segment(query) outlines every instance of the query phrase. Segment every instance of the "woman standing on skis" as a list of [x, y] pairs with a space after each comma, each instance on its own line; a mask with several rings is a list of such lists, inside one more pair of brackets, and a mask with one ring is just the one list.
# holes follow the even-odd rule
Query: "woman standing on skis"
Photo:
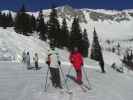
[[82, 71], [83, 61], [83, 57], [81, 53], [79, 52], [77, 46], [76, 48], [75, 46], [74, 51], [71, 52], [70, 55], [69, 59], [73, 66], [76, 72], [77, 76], [75, 79], [79, 84], [82, 84]]
[[47, 61], [46, 59], [46, 64], [48, 64], [50, 70], [51, 76], [52, 85], [56, 88], [59, 87], [57, 88], [62, 88], [60, 74], [59, 67], [61, 63], [59, 59], [59, 55], [57, 51], [56, 53], [55, 47], [52, 45], [51, 44], [50, 50], [48, 52]]

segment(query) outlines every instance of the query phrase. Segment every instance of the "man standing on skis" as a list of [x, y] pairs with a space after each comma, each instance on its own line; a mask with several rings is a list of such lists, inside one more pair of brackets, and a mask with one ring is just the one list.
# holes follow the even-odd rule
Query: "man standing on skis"
[[51, 76], [52, 85], [56, 88], [59, 87], [57, 88], [62, 88], [61, 83], [60, 73], [59, 68], [60, 64], [61, 64], [59, 59], [59, 55], [56, 51], [54, 46], [52, 45], [51, 44], [51, 48], [48, 52], [47, 61], [46, 59], [46, 64], [48, 64], [50, 70]]
[[76, 48], [75, 46], [74, 51], [71, 52], [70, 55], [69, 59], [73, 66], [76, 72], [77, 76], [75, 79], [79, 84], [82, 84], [82, 71], [83, 61], [83, 57], [81, 53], [79, 52], [77, 46]]

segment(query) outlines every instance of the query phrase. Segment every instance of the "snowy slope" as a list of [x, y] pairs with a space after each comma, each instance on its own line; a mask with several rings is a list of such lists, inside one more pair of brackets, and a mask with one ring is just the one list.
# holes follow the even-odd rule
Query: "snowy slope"
[[[51, 85], [50, 79], [47, 84], [49, 84], [47, 94], [44, 90], [45, 79], [46, 75], [47, 67], [44, 62], [45, 62], [46, 55], [49, 48], [48, 44], [38, 39], [37, 35], [33, 36], [29, 36], [29, 37], [18, 34], [11, 28], [4, 29], [0, 28], [0, 60], [4, 59], [5, 60], [13, 60], [14, 62], [7, 61], [7, 62], [0, 61], [0, 100], [58, 100], [62, 98], [62, 100], [82, 100], [84, 96], [84, 100], [132, 100], [133, 96], [132, 92], [133, 90], [132, 86], [133, 80], [133, 73], [125, 68], [124, 73], [125, 74], [121, 74], [111, 69], [110, 67], [115, 61], [118, 67], [122, 66], [119, 56], [113, 53], [107, 51], [103, 51], [104, 58], [105, 62], [105, 66], [106, 74], [102, 74], [99, 67], [98, 62], [86, 58], [84, 66], [87, 72], [88, 76], [92, 88], [93, 89], [86, 93], [83, 93], [81, 89], [76, 84], [69, 80], [68, 83], [69, 87], [73, 92], [72, 96], [65, 93], [61, 93], [59, 89], [54, 89]], [[95, 27], [99, 37], [100, 42], [103, 42], [108, 39], [117, 41], [113, 44], [110, 45], [106, 44], [111, 47], [115, 44], [120, 40], [125, 40], [132, 39], [133, 35], [131, 34], [133, 31], [133, 18], [127, 14], [130, 19], [129, 21], [123, 20], [125, 21], [117, 22], [112, 20], [108, 20], [100, 21], [102, 20], [95, 21], [90, 18], [90, 12], [95, 12], [102, 13], [110, 15], [121, 13], [121, 11], [94, 10], [90, 9], [81, 9], [79, 13], [84, 15], [84, 17], [82, 16], [87, 22], [80, 22], [82, 29], [86, 28], [88, 32], [88, 36], [91, 43], [93, 34], [92, 34], [94, 27]], [[22, 59], [21, 57], [23, 50], [29, 51], [31, 55], [31, 60], [36, 51], [39, 55], [39, 63], [40, 67], [42, 67], [40, 71], [30, 70], [31, 71], [26, 70], [26, 66], [20, 63]], [[62, 69], [66, 75], [70, 67], [70, 63], [68, 62], [69, 54], [66, 50], [58, 50], [60, 55], [62, 64]], [[122, 49], [125, 49], [129, 47], [133, 48], [132, 45], [133, 43], [130, 41], [121, 41]], [[48, 20], [50, 10], [42, 10], [46, 21]], [[69, 19], [71, 11], [68, 11], [67, 20], [69, 28], [70, 28], [73, 19]], [[32, 14], [37, 17], [38, 16], [38, 12], [33, 13], [29, 12], [27, 13]], [[62, 21], [62, 17], [60, 14], [59, 19], [60, 23]], [[132, 13], [132, 10], [125, 10], [124, 12], [128, 12]], [[67, 10], [66, 8], [61, 8], [59, 7], [62, 11]], [[106, 47], [105, 43], [101, 43], [104, 48]], [[84, 76], [83, 74], [83, 79], [85, 83], [87, 83]], [[72, 72], [69, 74], [75, 75], [72, 68]], [[7, 12], [9, 11], [4, 11]], [[15, 12], [14, 15], [15, 17]], [[33, 62], [32, 65], [33, 67]]]
[[[38, 40], [38, 36], [36, 32], [35, 35], [31, 36], [26, 36], [19, 34], [16, 33], [13, 29], [14, 28], [8, 28], [6, 29], [0, 28], [0, 60], [9, 60], [17, 62], [21, 62], [22, 60], [22, 53], [25, 49], [25, 51], [30, 53], [31, 61], [31, 62], [33, 61], [33, 57], [35, 53], [38, 53], [39, 57], [39, 61], [40, 63], [44, 63], [46, 59], [47, 53], [49, 49], [49, 47], [48, 43], [45, 42], [40, 40], [39, 38]], [[67, 59], [69, 55], [68, 51], [64, 50], [61, 50], [57, 49], [57, 51], [58, 51], [60, 55], [60, 59], [62, 59], [63, 63], [68, 62], [68, 59]]]
[[[89, 8], [83, 9], [73, 9], [72, 7], [65, 5], [66, 6], [59, 7], [57, 8], [59, 20], [61, 22], [64, 17], [67, 19], [68, 26], [70, 29], [74, 15], [75, 15], [79, 16], [80, 20], [80, 24], [82, 29], [86, 28], [88, 33], [88, 37], [90, 41], [91, 42], [92, 42], [93, 32], [95, 26], [100, 42], [102, 47], [105, 48], [112, 48], [112, 47], [117, 45], [118, 42], [120, 42], [121, 48], [122, 50], [126, 50], [128, 48], [132, 49], [132, 41], [126, 41], [133, 38], [133, 33], [132, 35], [133, 30], [132, 25], [133, 27], [133, 18], [132, 16], [133, 10], [129, 10], [117, 11], [113, 10], [95, 9], [97, 10], [91, 9], [87, 9]], [[31, 59], [35, 52], [39, 53], [40, 62], [44, 62], [45, 56], [46, 58], [46, 53], [48, 49], [48, 45], [45, 43], [41, 41], [35, 36], [31, 37], [33, 36], [28, 37], [18, 34], [11, 28], [9, 28], [5, 30], [1, 28], [0, 29], [0, 57], [3, 58], [3, 57], [15, 60], [20, 62], [22, 53], [24, 50], [29, 51], [30, 51], [31, 55]], [[49, 14], [51, 10], [49, 9], [45, 9], [47, 10], [43, 10], [43, 15], [46, 21], [48, 20]], [[100, 16], [104, 16], [105, 18], [104, 20], [100, 20], [102, 19], [98, 17], [98, 20], [96, 21], [91, 17], [90, 17], [92, 13], [96, 14], [96, 15], [92, 17]], [[39, 12], [38, 11], [36, 12], [26, 12], [31, 15], [33, 14], [37, 19], [37, 17]], [[111, 45], [105, 43], [106, 40], [110, 40], [115, 41], [114, 43], [110, 44]], [[123, 19], [121, 18], [126, 18], [119, 22], [115, 20], [116, 19]], [[113, 16], [114, 19], [111, 19], [106, 19], [109, 17], [106, 16]], [[9, 13], [8, 9], [4, 11], [1, 12], [3, 13]], [[60, 50], [61, 54], [65, 53], [69, 53], [68, 52]], [[66, 61], [68, 60], [64, 58], [64, 55], [61, 55], [62, 59]], [[13, 16], [15, 16], [15, 12], [11, 12]], [[127, 17], [130, 20], [126, 20]], [[33, 44], [34, 42], [34, 46]]]
[[[93, 66], [90, 68], [85, 68], [86, 71], [88, 75], [89, 80], [92, 90], [91, 90], [86, 93], [84, 93], [78, 85], [74, 83], [70, 80], [67, 81], [69, 88], [73, 91], [73, 95], [69, 95], [62, 90], [53, 88], [51, 85], [50, 79], [48, 79], [48, 87], [47, 92], [44, 92], [45, 80], [47, 70], [47, 66], [44, 64], [39, 64], [42, 69], [37, 71], [33, 70], [26, 70], [26, 66], [18, 63], [4, 62], [0, 62], [0, 100], [60, 100], [58, 99], [67, 100], [82, 100], [84, 97], [84, 100], [132, 100], [133, 96], [132, 92], [133, 90], [132, 86], [133, 80], [133, 74], [125, 73], [127, 74], [121, 74], [114, 71], [113, 71], [107, 64], [105, 68], [107, 73], [105, 74], [100, 73], [99, 65], [98, 67], [95, 62], [92, 63], [88, 58], [88, 64], [84, 66]], [[67, 70], [71, 67], [66, 64], [62, 66], [62, 68], [65, 74], [67, 74]], [[71, 69], [71, 75], [76, 75], [73, 71], [75, 70]], [[84, 76], [83, 74], [83, 79], [85, 83], [87, 83]], [[65, 87], [64, 84], [63, 87]], [[63, 79], [62, 82], [63, 84]]]
[[[29, 51], [31, 55], [31, 59], [32, 58], [32, 54], [33, 56], [36, 51], [39, 55], [40, 61], [44, 61], [42, 60], [45, 59], [47, 50], [48, 50], [48, 45], [40, 40], [38, 39], [36, 38], [38, 37], [31, 36], [27, 37], [16, 33], [12, 28], [9, 28], [5, 30], [1, 28], [0, 29], [0, 55], [1, 53], [0, 57], [5, 57], [6, 55], [8, 56], [12, 56], [10, 57], [14, 59], [12, 60], [15, 60], [19, 62], [22, 60], [21, 55], [22, 57], [22, 52], [25, 50], [27, 52]], [[41, 51], [41, 55], [40, 53]]]
[[[70, 80], [68, 80], [68, 84], [70, 89], [73, 91], [73, 95], [68, 95], [68, 94], [64, 92], [60, 92], [64, 90], [54, 89], [51, 85], [51, 83], [49, 79], [48, 82], [48, 91], [44, 93], [44, 87], [47, 68], [47, 65], [44, 64], [48, 48], [48, 44], [45, 43], [40, 40], [36, 37], [35, 36], [31, 36], [29, 37], [18, 34], [11, 28], [5, 29], [0, 28], [0, 57], [4, 56], [5, 58], [11, 56], [12, 59], [17, 61], [18, 62], [14, 62], [6, 61], [8, 62], [0, 61], [0, 100], [54, 100], [58, 100], [62, 97], [62, 100], [81, 100], [84, 96], [84, 100], [89, 100], [87, 99], [96, 100], [132, 100], [133, 96], [132, 91], [133, 91], [132, 84], [133, 81], [132, 76], [133, 78], [133, 73], [128, 71], [128, 70], [123, 74], [118, 73], [114, 71], [109, 67], [113, 62], [117, 62], [118, 66], [120, 66], [120, 61], [119, 57], [115, 54], [105, 51], [104, 52], [105, 68], [107, 73], [106, 74], [102, 74], [99, 67], [98, 63], [94, 61], [87, 58], [86, 57], [84, 66], [88, 75], [89, 80], [92, 88], [93, 89], [86, 93], [82, 92], [81, 88]], [[26, 70], [26, 66], [20, 63], [21, 59], [22, 52], [25, 48], [26, 51], [30, 51], [31, 57], [31, 59], [33, 55], [36, 51], [39, 55], [39, 63], [40, 67], [42, 67], [40, 71], [30, 70], [31, 71]], [[71, 65], [68, 61], [68, 58], [69, 54], [67, 51], [63, 50], [59, 50], [59, 53], [61, 57], [62, 67], [63, 70], [66, 75]], [[72, 68], [71, 70], [72, 70], [70, 74], [75, 76], [75, 74]], [[83, 74], [83, 79], [86, 84], [87, 82]], [[63, 82], [63, 77], [62, 79], [62, 84]], [[33, 64], [32, 62], [32, 66], [34, 66]]]
[[[90, 41], [91, 44], [93, 37], [94, 26], [95, 28], [97, 33], [101, 44], [103, 48], [110, 49], [118, 44], [118, 42], [120, 43], [122, 52], [124, 53], [127, 48], [133, 49], [132, 42], [133, 41], [128, 41], [133, 39], [133, 33], [132, 35], [133, 30], [132, 25], [133, 27], [133, 10], [126, 10], [120, 11], [114, 10], [96, 9], [90, 9], [86, 8], [82, 9], [75, 9], [67, 5], [59, 7], [55, 8], [57, 9], [59, 22], [61, 23], [63, 18], [66, 18], [69, 30], [71, 27], [74, 16], [78, 16], [79, 18], [82, 31], [85, 27], [87, 29], [88, 37]], [[17, 34], [18, 39], [17, 40], [20, 40], [20, 37], [23, 37], [22, 43], [20, 43], [22, 46], [22, 48], [19, 47], [20, 50], [18, 55], [17, 53], [15, 56], [18, 61], [20, 61], [20, 54], [23, 50], [24, 49], [33, 48], [30, 50], [26, 50], [32, 52], [31, 56], [34, 52], [39, 52], [41, 51], [41, 53], [44, 52], [42, 53], [44, 54], [39, 54], [44, 56], [41, 57], [41, 61], [44, 61], [45, 51], [46, 51], [45, 47], [47, 48], [44, 43], [40, 43], [40, 41], [38, 40], [35, 39], [37, 38], [30, 37], [30, 40], [27, 40], [27, 36], [25, 41], [25, 38], [22, 36], [19, 37]], [[47, 22], [49, 18], [49, 15], [51, 10], [49, 9], [44, 9], [43, 12], [44, 20]], [[37, 12], [27, 12], [28, 14], [33, 15], [37, 18], [38, 17], [39, 11], [35, 11]], [[115, 41], [111, 44], [107, 44], [106, 41], [107, 40]], [[9, 13], [8, 9], [1, 12], [4, 13]], [[31, 46], [31, 43], [34, 43], [34, 41], [37, 41], [37, 43], [35, 43], [35, 46]], [[16, 13], [15, 12], [11, 12], [13, 17], [15, 17]], [[40, 46], [40, 44], [44, 44], [44, 46], [42, 47], [38, 46], [38, 42]], [[3, 56], [10, 56], [10, 53], [8, 53]], [[5, 59], [10, 59], [10, 58], [14, 59], [14, 57], [10, 57]], [[38, 50], [34, 49], [37, 48], [42, 49], [40, 50]], [[24, 43], [25, 45], [26, 46], [22, 45], [24, 40]], [[0, 33], [4, 31], [2, 29]], [[18, 49], [18, 44], [17, 45], [15, 44]], [[13, 52], [13, 56], [16, 51]], [[14, 44], [16, 40], [14, 39]], [[25, 42], [27, 41], [28, 41], [28, 44]], [[13, 31], [12, 29], [12, 33], [14, 33]], [[7, 33], [9, 32], [4, 32]], [[9, 31], [8, 29], [7, 31]], [[1, 53], [1, 49], [0, 51]], [[16, 37], [16, 34], [15, 35]], [[3, 53], [3, 50], [2, 51]], [[5, 50], [4, 51], [5, 53]]]

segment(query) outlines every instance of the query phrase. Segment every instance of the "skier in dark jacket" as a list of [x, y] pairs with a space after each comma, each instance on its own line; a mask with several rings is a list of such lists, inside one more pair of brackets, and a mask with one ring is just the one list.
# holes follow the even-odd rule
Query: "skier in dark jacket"
[[102, 73], [105, 73], [104, 64], [104, 62], [102, 58], [99, 62], [100, 68], [101, 66]]
[[61, 88], [62, 88], [60, 74], [59, 67], [61, 63], [60, 63], [58, 51], [57, 53], [55, 49], [52, 45], [51, 48], [48, 52], [48, 54], [46, 62], [48, 65], [50, 69], [51, 77], [52, 84], [56, 89], [56, 87]]
[[82, 54], [79, 52], [77, 46], [76, 48], [75, 46], [74, 51], [71, 52], [69, 59], [73, 66], [77, 74], [76, 78], [74, 79], [80, 84], [82, 84], [82, 73], [83, 59]]
[[39, 61], [38, 55], [39, 54], [35, 53], [35, 57], [33, 59], [35, 63], [35, 67], [37, 71], [38, 68], [38, 59]]
[[26, 54], [25, 49], [22, 54], [22, 63], [24, 63], [25, 65], [26, 61]]

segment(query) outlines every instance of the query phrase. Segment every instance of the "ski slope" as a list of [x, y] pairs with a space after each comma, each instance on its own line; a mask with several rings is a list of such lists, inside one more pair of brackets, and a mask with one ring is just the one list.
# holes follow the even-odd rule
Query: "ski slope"
[[[69, 87], [73, 92], [74, 93], [70, 95], [65, 92], [63, 92], [63, 90], [53, 88], [51, 85], [50, 79], [48, 79], [48, 87], [47, 92], [44, 92], [46, 72], [47, 72], [47, 66], [44, 64], [39, 64], [41, 68], [42, 67], [39, 71], [33, 70], [27, 70], [25, 65], [21, 64], [22, 63], [8, 62], [0, 62], [0, 100], [58, 100], [62, 99], [63, 100], [82, 100], [84, 97], [84, 100], [132, 100], [133, 98], [133, 90], [132, 86], [133, 80], [133, 75], [128, 73], [126, 73], [122, 74], [114, 71], [107, 65], [105, 67], [107, 73], [103, 75], [100, 71], [99, 66], [96, 66], [96, 63], [89, 62], [91, 63], [87, 65], [84, 65], [89, 67], [85, 69], [88, 75], [88, 77], [92, 90], [88, 91], [89, 92], [84, 93], [79, 86], [70, 80], [66, 81]], [[65, 74], [67, 74], [69, 68], [71, 67], [66, 64], [62, 64], [62, 68]], [[74, 71], [75, 70], [71, 69], [71, 75], [75, 75]], [[87, 82], [83, 74], [83, 79], [86, 84]], [[62, 79], [62, 84], [63, 82], [63, 77]], [[90, 61], [89, 58], [88, 61]], [[92, 66], [93, 64], [94, 68]], [[65, 85], [62, 86], [65, 87]]]
[[46, 54], [48, 50], [49, 47], [48, 44], [47, 44], [43, 42], [37, 38], [37, 34], [36, 36], [29, 36], [29, 37], [21, 35], [22, 34], [16, 34], [18, 33], [14, 32], [13, 28], [9, 28], [5, 30], [1, 28], [0, 29], [0, 58], [3, 57], [9, 57], [13, 58], [10, 60], [13, 60], [17, 62], [21, 62], [22, 58], [22, 53], [25, 49], [26, 52], [30, 52], [31, 58], [31, 62], [34, 54], [34, 53], [38, 53], [39, 55], [40, 60], [38, 61], [43, 62], [46, 56]]
[[[49, 51], [49, 47], [48, 43], [45, 42], [40, 40], [39, 38], [38, 40], [38, 33], [36, 33], [32, 36], [26, 36], [16, 33], [13, 28], [8, 28], [6, 29], [0, 28], [0, 60], [3, 60], [9, 58], [11, 59], [8, 59], [14, 62], [21, 62], [22, 60], [22, 55], [23, 51], [29, 52], [30, 53], [31, 61], [32, 63], [33, 61], [33, 57], [35, 53], [38, 53], [39, 58], [39, 62], [42, 63], [44, 63], [47, 55], [48, 49]], [[63, 61], [67, 61], [68, 63], [68, 59], [65, 58], [68, 58], [68, 54], [67, 50], [61, 50], [57, 49], [60, 53], [61, 54], [60, 56]], [[64, 54], [66, 54], [66, 57], [64, 57]]]
[[[105, 69], [107, 73], [106, 74], [102, 74], [99, 67], [97, 62], [94, 61], [89, 59], [85, 59], [85, 64], [84, 66], [87, 72], [88, 76], [92, 89], [86, 93], [82, 92], [81, 88], [74, 83], [72, 81], [68, 80], [68, 84], [69, 88], [74, 92], [71, 96], [64, 92], [62, 94], [60, 89], [56, 89], [51, 86], [51, 83], [49, 79], [48, 82], [48, 88], [47, 92], [44, 92], [44, 88], [45, 80], [47, 69], [47, 65], [44, 64], [48, 49], [49, 49], [49, 45], [47, 43], [43, 42], [37, 38], [37, 33], [33, 36], [29, 36], [29, 37], [18, 34], [11, 28], [4, 29], [0, 28], [0, 62], [0, 100], [58, 100], [62, 98], [62, 100], [81, 100], [84, 96], [84, 100], [132, 100], [133, 98], [133, 90], [132, 86], [133, 80], [133, 74], [132, 72], [128, 70], [123, 74], [117, 72], [110, 68], [110, 65], [114, 62], [116, 62], [118, 67], [121, 66], [120, 57], [115, 54], [105, 51], [103, 52], [105, 63]], [[94, 23], [90, 21], [91, 24], [87, 24], [91, 27], [89, 32], [89, 36], [91, 37], [93, 30], [93, 24], [98, 30], [98, 36], [99, 34], [100, 40], [101, 39], [103, 35], [105, 39], [107, 35], [111, 39], [115, 39], [115, 37], [118, 39], [124, 38], [125, 39], [129, 36], [127, 35], [126, 34], [126, 30], [123, 28], [128, 24], [126, 23], [124, 24], [120, 23], [112, 24], [112, 26], [109, 24], [105, 22], [99, 23], [101, 22], [96, 22]], [[24, 50], [30, 52], [31, 60], [32, 62], [33, 55], [37, 52], [39, 56], [39, 64], [41, 68], [42, 66], [41, 70], [36, 71], [34, 70], [26, 70], [26, 66], [22, 64], [21, 65], [22, 56], [21, 58], [22, 53]], [[65, 50], [60, 50], [58, 49], [61, 59], [62, 65], [62, 69], [66, 75], [71, 65], [68, 61], [69, 53]], [[129, 22], [129, 32], [128, 34], [131, 34], [132, 30], [130, 30], [132, 22]], [[105, 30], [104, 26], [108, 25], [113, 28], [111, 28], [107, 30]], [[120, 34], [115, 34], [115, 31], [119, 33], [123, 31], [123, 35], [119, 38]], [[121, 29], [119, 25], [124, 25], [122, 28], [124, 30], [121, 30]], [[131, 47], [132, 43], [133, 42], [131, 42], [127, 44]], [[125, 46], [127, 42], [123, 42], [122, 45]], [[75, 75], [73, 68], [71, 74]], [[102, 33], [103, 30], [105, 34], [100, 35], [99, 33]], [[106, 34], [106, 32], [110, 32], [110, 36]], [[83, 78], [84, 82], [87, 83], [84, 76]], [[6, 59], [11, 60], [9, 61], [2, 61]], [[89, 27], [84, 24], [83, 25], [85, 27]], [[117, 28], [118, 29], [114, 30], [115, 26]], [[117, 27], [119, 26], [119, 28], [119, 30]], [[62, 77], [62, 81], [63, 83], [63, 79]]]

